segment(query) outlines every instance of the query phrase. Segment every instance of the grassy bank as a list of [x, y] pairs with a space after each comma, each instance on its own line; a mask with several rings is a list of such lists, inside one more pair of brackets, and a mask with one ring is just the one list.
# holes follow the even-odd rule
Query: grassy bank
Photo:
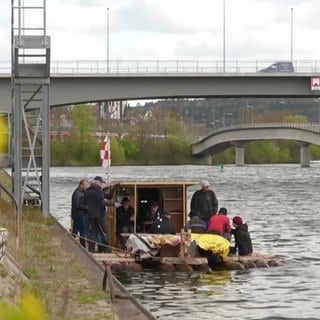
[[[117, 319], [107, 294], [101, 288], [92, 284], [89, 276], [85, 270], [72, 254], [64, 249], [59, 238], [55, 233], [54, 222], [53, 218], [44, 218], [38, 208], [25, 207], [20, 222], [20, 229], [19, 250], [16, 249], [14, 233], [15, 227], [12, 205], [3, 196], [0, 200], [0, 226], [7, 228], [10, 233], [8, 248], [10, 252], [20, 264], [24, 272], [30, 280], [27, 284], [17, 281], [13, 283], [14, 279], [6, 269], [2, 266], [0, 270], [0, 282], [9, 281], [7, 289], [0, 294], [0, 304], [4, 302], [15, 305], [18, 301], [19, 293], [27, 291], [40, 299], [45, 307], [44, 319]], [[9, 183], [3, 172], [0, 175], [1, 182]]]

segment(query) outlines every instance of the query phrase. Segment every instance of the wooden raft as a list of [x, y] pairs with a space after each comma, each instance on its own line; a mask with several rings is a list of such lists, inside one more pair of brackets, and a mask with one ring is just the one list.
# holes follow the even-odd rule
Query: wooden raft
[[[162, 246], [158, 255], [149, 259], [159, 264], [160, 269], [167, 271], [200, 270], [207, 272], [211, 270], [208, 265], [208, 261], [206, 257], [202, 257], [196, 254], [192, 253], [191, 247], [186, 244], [190, 242], [191, 237], [190, 232], [185, 232], [181, 229], [180, 238], [180, 245], [173, 246], [167, 245]], [[284, 263], [284, 259], [273, 255], [254, 253], [247, 256], [230, 255], [224, 258], [216, 267], [231, 270], [242, 270], [252, 268], [265, 268], [283, 265]], [[93, 258], [105, 267], [110, 267], [112, 272], [119, 273], [129, 271], [135, 271], [139, 272], [143, 271], [143, 263], [135, 256], [128, 253], [93, 253]]]
[[92, 254], [95, 260], [99, 262], [112, 263], [122, 263], [135, 262], [135, 258], [132, 257], [127, 254], [123, 254], [107, 253], [94, 253]]
[[240, 270], [252, 268], [265, 268], [277, 266], [280, 266], [284, 264], [284, 259], [282, 258], [271, 255], [257, 253], [253, 253], [253, 254], [246, 256], [239, 256], [235, 255], [229, 256], [223, 259], [223, 263], [226, 268], [226, 269], [233, 270]]

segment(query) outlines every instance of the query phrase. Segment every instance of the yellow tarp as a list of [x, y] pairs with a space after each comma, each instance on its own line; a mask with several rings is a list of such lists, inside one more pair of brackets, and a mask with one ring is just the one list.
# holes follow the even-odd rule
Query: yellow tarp
[[196, 241], [197, 245], [204, 250], [209, 250], [223, 257], [227, 256], [229, 252], [230, 243], [228, 240], [221, 236], [213, 234], [196, 234], [192, 233], [191, 235], [191, 239]]

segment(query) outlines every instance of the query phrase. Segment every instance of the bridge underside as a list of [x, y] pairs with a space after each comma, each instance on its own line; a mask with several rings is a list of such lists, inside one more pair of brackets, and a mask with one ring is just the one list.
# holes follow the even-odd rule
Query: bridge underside
[[[228, 143], [222, 144], [216, 148], [214, 153], [208, 153], [202, 156], [205, 160], [203, 161], [207, 164], [212, 164], [212, 157], [213, 155], [221, 152], [231, 147], [235, 147], [235, 165], [238, 166], [244, 166], [245, 164], [245, 155], [244, 151], [245, 147], [245, 143], [234, 142], [232, 143]], [[301, 167], [310, 167], [310, 144], [306, 143], [300, 142], [300, 161]]]
[[[319, 96], [320, 92], [311, 90], [310, 83], [311, 74], [222, 74], [180, 74], [111, 74], [89, 75], [74, 74], [62, 75], [52, 75], [50, 79], [50, 106], [60, 106], [91, 102], [119, 100], [182, 98], [246, 97], [267, 98], [265, 97], [315, 98]], [[11, 77], [3, 75], [0, 79], [0, 110], [10, 112], [10, 89]]]

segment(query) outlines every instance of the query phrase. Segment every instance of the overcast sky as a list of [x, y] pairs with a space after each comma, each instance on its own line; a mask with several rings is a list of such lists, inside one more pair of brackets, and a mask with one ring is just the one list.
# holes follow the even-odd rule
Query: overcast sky
[[[189, 59], [210, 60], [222, 59], [223, 51], [223, 0], [82, 0], [47, 0], [47, 32], [51, 37], [51, 60], [72, 59], [106, 59], [107, 51], [107, 7], [109, 7], [110, 44], [109, 49], [110, 60], [125, 59]], [[320, 0], [225, 0], [226, 60], [247, 60], [264, 59], [269, 60], [290, 59], [291, 47], [291, 8], [293, 8], [293, 59], [320, 59]], [[11, 0], [0, 0], [0, 60], [10, 60]], [[42, 4], [42, 0], [25, 0], [26, 5], [29, 1]]]

